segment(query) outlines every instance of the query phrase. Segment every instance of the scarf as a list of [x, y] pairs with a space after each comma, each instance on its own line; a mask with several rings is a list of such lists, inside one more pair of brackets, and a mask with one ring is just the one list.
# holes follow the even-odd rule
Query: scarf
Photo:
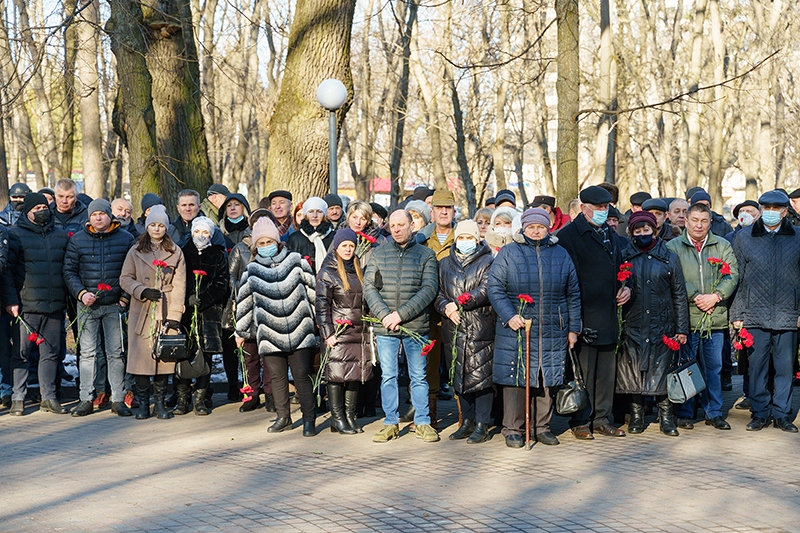
[[314, 244], [315, 250], [314, 265], [318, 265], [321, 266], [327, 254], [327, 252], [323, 240], [332, 230], [329, 226], [328, 230], [323, 235], [317, 231], [314, 231], [309, 234], [305, 229], [301, 227], [300, 232], [308, 238], [310, 242]]

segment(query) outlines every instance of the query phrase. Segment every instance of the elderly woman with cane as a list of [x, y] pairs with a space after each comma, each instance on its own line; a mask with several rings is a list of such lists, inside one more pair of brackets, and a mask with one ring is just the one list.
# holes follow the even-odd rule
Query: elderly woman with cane
[[[493, 376], [494, 384], [503, 386], [504, 416], [502, 433], [505, 437], [506, 445], [513, 448], [523, 447], [530, 435], [523, 436], [523, 426], [526, 422], [526, 387], [530, 387], [533, 432], [535, 441], [548, 445], [556, 445], [560, 442], [550, 431], [550, 421], [553, 413], [555, 389], [563, 383], [567, 350], [576, 344], [581, 327], [581, 309], [580, 292], [576, 270], [568, 252], [556, 244], [559, 239], [549, 234], [550, 218], [544, 209], [534, 208], [524, 212], [521, 218], [522, 232], [515, 235], [512, 242], [502, 247], [493, 262], [489, 273], [488, 288], [489, 299], [497, 314]], [[525, 346], [525, 320], [531, 320], [530, 342]], [[530, 349], [530, 368], [525, 365], [525, 351]]]

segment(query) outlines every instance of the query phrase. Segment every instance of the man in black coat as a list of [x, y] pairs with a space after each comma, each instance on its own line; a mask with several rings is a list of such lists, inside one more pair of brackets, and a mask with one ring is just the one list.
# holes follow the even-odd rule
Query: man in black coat
[[[746, 327], [753, 337], [752, 352], [749, 356], [749, 397], [751, 405], [752, 420], [746, 426], [747, 431], [757, 431], [768, 425], [774, 416], [774, 426], [788, 432], [799, 432], [792, 422], [796, 414], [792, 407], [794, 362], [797, 353], [798, 331], [798, 305], [800, 301], [800, 231], [787, 220], [789, 197], [781, 191], [769, 191], [758, 198], [762, 211], [760, 218], [739, 233], [734, 242], [734, 251], [738, 263], [741, 282], [731, 310], [731, 320], [736, 328]], [[770, 368], [774, 369], [773, 386], [769, 384]]]
[[23, 416], [23, 406], [27, 391], [29, 357], [33, 346], [37, 345], [39, 349], [38, 373], [41, 398], [40, 411], [65, 414], [69, 411], [62, 407], [56, 397], [56, 378], [66, 297], [66, 289], [62, 275], [64, 258], [68, 239], [66, 232], [55, 227], [52, 213], [43, 194], [30, 192], [24, 199], [23, 215], [9, 234], [9, 246], [8, 267], [3, 271], [2, 300], [8, 313], [19, 320], [19, 348], [14, 350], [12, 356], [13, 390], [10, 415]]
[[[64, 279], [71, 296], [77, 300], [79, 341], [81, 350], [79, 367], [80, 375], [80, 403], [72, 412], [72, 416], [85, 416], [93, 411], [93, 393], [96, 388], [101, 392], [95, 381], [98, 346], [103, 338], [104, 353], [111, 392], [112, 412], [120, 416], [131, 416], [131, 411], [125, 404], [123, 341], [120, 314], [128, 306], [128, 298], [119, 286], [119, 277], [128, 252], [134, 243], [134, 237], [122, 228], [120, 222], [112, 216], [111, 204], [106, 199], [98, 199], [91, 202], [88, 209], [89, 220], [83, 229], [71, 238], [67, 248], [64, 264]], [[104, 387], [105, 376], [100, 376], [100, 381]]]
[[618, 341], [617, 307], [627, 302], [631, 294], [629, 287], [620, 288], [617, 278], [623, 253], [629, 242], [608, 227], [606, 221], [611, 195], [608, 191], [598, 186], [591, 186], [580, 192], [581, 212], [572, 223], [564, 227], [558, 234], [559, 244], [569, 252], [578, 273], [582, 303], [584, 333], [580, 347], [579, 358], [590, 399], [590, 405], [573, 414], [570, 425], [574, 436], [579, 439], [593, 440], [593, 431], [608, 436], [624, 436], [625, 432], [609, 423], [614, 394], [616, 366], [616, 345]]
[[83, 229], [84, 224], [88, 221], [88, 214], [86, 205], [78, 199], [76, 182], [68, 178], [62, 178], [56, 183], [55, 190], [55, 200], [51, 206], [53, 214], [53, 220], [56, 228], [63, 229], [70, 237]]

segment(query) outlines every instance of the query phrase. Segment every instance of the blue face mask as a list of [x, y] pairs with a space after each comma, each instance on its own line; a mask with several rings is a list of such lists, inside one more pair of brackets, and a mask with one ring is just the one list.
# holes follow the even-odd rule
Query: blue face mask
[[601, 226], [605, 223], [608, 216], [608, 209], [605, 210], [593, 209], [592, 221], [596, 226]]
[[468, 255], [474, 252], [477, 248], [477, 244], [474, 240], [470, 239], [470, 240], [461, 241], [457, 241], [456, 244], [457, 250], [463, 255]]
[[258, 247], [257, 252], [258, 250], [258, 255], [264, 258], [270, 258], [276, 255], [278, 250], [277, 244], [272, 244], [262, 247]]
[[242, 215], [238, 217], [234, 219], [235, 218], [228, 217], [228, 219], [232, 224], [236, 224], [240, 222], [245, 219], [244, 215]]
[[771, 227], [778, 226], [781, 222], [781, 211], [764, 210], [762, 213], [761, 218], [766, 226]]

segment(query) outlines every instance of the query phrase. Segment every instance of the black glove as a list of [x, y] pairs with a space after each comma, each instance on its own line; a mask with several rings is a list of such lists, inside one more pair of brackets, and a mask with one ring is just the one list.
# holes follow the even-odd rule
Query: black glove
[[588, 345], [592, 343], [597, 340], [598, 334], [597, 330], [589, 328], [584, 328], [580, 335], [580, 339], [583, 343]]
[[193, 294], [189, 296], [188, 301], [189, 306], [198, 307], [198, 309], [201, 305], [201, 301], [200, 298]]
[[142, 291], [142, 298], [147, 300], [156, 301], [160, 299], [162, 294], [160, 290], [152, 288], [149, 288]]
[[177, 321], [171, 320], [167, 320], [164, 322], [164, 326], [166, 329], [177, 330], [181, 330], [181, 323]]

